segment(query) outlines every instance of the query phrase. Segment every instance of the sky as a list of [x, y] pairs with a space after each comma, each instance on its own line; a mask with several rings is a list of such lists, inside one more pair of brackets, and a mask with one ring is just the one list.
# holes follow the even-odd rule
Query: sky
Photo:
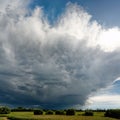
[[74, 108], [79, 109], [83, 108], [98, 109], [116, 108], [120, 107], [120, 89], [119, 91], [120, 83], [120, 30], [119, 15], [120, 7], [119, 9], [120, 1], [118, 0], [101, 0], [32, 0], [1, 0], [0, 3], [0, 105], [6, 105], [14, 107], [20, 106], [33, 107], [40, 107], [46, 109], [59, 109]]
[[66, 4], [70, 2], [79, 4], [82, 7], [86, 10], [87, 10], [88, 13], [91, 14], [93, 18], [91, 19], [96, 20], [97, 20], [97, 22], [105, 26], [109, 27], [120, 26], [120, 21], [119, 23], [120, 19], [119, 14], [120, 9], [119, 4], [120, 6], [120, 1], [118, 0], [34, 0], [31, 4], [31, 5], [34, 9], [35, 6], [42, 6], [44, 10], [44, 11], [53, 22], [55, 18], [59, 16], [59, 14], [60, 14], [64, 11]]

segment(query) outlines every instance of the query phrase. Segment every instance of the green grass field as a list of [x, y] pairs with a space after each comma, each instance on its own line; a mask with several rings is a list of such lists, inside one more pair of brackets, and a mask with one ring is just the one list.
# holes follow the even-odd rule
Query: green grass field
[[1, 115], [0, 120], [7, 120], [7, 116], [9, 119], [12, 118], [12, 120], [117, 120], [113, 118], [110, 118], [104, 117], [104, 113], [102, 112], [100, 112], [94, 113], [94, 116], [82, 116], [82, 112], [77, 112], [75, 116], [58, 115], [34, 115], [33, 112], [11, 112], [10, 114], [6, 115]]
[[0, 120], [7, 120], [7, 118], [5, 117], [0, 117]]

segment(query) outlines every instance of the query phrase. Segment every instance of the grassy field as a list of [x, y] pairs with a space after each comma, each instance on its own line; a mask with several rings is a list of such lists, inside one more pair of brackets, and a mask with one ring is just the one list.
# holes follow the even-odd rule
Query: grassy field
[[[11, 112], [10, 114], [6, 115], [1, 115], [0, 120], [7, 120], [7, 117], [10, 118], [12, 118], [12, 120], [116, 120], [116, 119], [104, 117], [104, 113], [102, 112], [100, 112], [94, 113], [94, 116], [82, 116], [82, 112], [76, 113], [76, 115], [74, 116], [58, 115], [34, 115], [33, 112]], [[6, 117], [2, 117], [5, 116], [6, 116]]]
[[7, 118], [5, 117], [0, 117], [0, 120], [7, 120]]

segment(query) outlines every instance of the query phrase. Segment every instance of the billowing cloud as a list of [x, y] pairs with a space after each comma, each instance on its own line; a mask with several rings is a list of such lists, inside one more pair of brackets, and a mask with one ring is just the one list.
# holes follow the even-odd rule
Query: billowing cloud
[[[118, 41], [119, 35], [116, 39], [116, 34], [114, 37], [114, 31], [120, 32], [119, 28], [105, 29], [95, 21], [91, 21], [91, 16], [78, 5], [69, 3], [66, 7], [65, 11], [52, 26], [48, 21], [41, 7], [37, 7], [31, 12], [27, 8], [27, 3], [25, 4], [18, 0], [15, 4], [13, 0], [11, 2], [7, 1], [7, 5], [5, 4], [1, 11], [0, 20], [0, 100], [1, 104], [18, 105], [25, 105], [29, 106], [38, 105], [44, 108], [65, 108], [77, 105], [77, 104], [84, 105], [90, 94], [104, 87], [110, 83], [114, 80], [119, 77], [120, 65], [119, 46], [120, 42]], [[113, 37], [118, 42], [114, 44], [114, 47], [109, 46], [109, 41], [105, 39], [110, 37], [109, 33], [113, 30]], [[6, 9], [8, 6], [9, 3], [9, 9]], [[15, 5], [16, 7], [12, 6]]]
[[119, 78], [117, 79], [110, 85], [106, 88], [100, 90], [93, 95], [91, 95], [87, 101], [85, 106], [84, 107], [84, 108], [97, 109], [110, 109], [115, 108], [113, 109], [118, 108], [120, 107], [120, 100], [119, 102], [120, 96], [120, 92], [119, 88], [120, 86], [120, 82]]
[[114, 109], [112, 108], [117, 109], [119, 109], [120, 105], [119, 98], [120, 100], [120, 95], [101, 95], [92, 97], [88, 100], [88, 104], [86, 104], [86, 107], [83, 108], [96, 109]]

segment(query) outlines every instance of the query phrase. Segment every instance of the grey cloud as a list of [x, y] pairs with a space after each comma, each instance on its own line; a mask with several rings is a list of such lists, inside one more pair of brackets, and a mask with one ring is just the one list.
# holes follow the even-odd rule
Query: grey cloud
[[[92, 34], [89, 36], [84, 34], [85, 31], [89, 32], [93, 27], [94, 29], [93, 36], [99, 32], [99, 24], [98, 27], [93, 24], [96, 21], [90, 22], [90, 16], [86, 12], [82, 10], [76, 5], [71, 5], [67, 8], [67, 12], [63, 16], [59, 18], [57, 25], [50, 25], [44, 17], [41, 17], [42, 11], [40, 8], [36, 8], [34, 12], [31, 16], [26, 16], [21, 13], [17, 18], [14, 16], [8, 16], [9, 12], [7, 10], [2, 17], [0, 15], [0, 24], [2, 24], [0, 31], [0, 36], [2, 36], [0, 39], [0, 87], [0, 93], [1, 103], [13, 105], [22, 105], [31, 106], [38, 105], [44, 108], [65, 108], [73, 106], [79, 104], [84, 105], [87, 99], [91, 93], [96, 91], [105, 86], [111, 82], [119, 76], [120, 67], [119, 62], [120, 59], [119, 54], [119, 49], [115, 51], [109, 52], [103, 51], [100, 47], [96, 46], [89, 46], [88, 43], [90, 43], [90, 38], [92, 38]], [[70, 21], [68, 32], [66, 29], [67, 25], [65, 24], [69, 23], [69, 17], [74, 18], [74, 19]], [[83, 25], [85, 19], [85, 24], [80, 28], [73, 28], [78, 26], [76, 24]], [[68, 12], [73, 8], [72, 13]], [[86, 18], [81, 18], [80, 14], [81, 15]], [[82, 34], [82, 28], [85, 27]], [[17, 14], [15, 10], [13, 14]]]

